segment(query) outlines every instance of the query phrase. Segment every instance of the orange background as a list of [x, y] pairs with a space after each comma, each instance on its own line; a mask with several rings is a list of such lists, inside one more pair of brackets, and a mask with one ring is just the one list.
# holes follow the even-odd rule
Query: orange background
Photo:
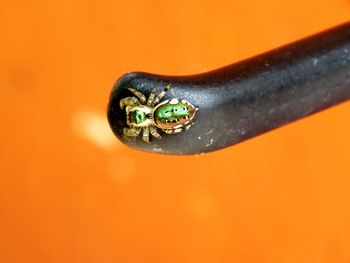
[[199, 73], [244, 59], [347, 21], [350, 17], [350, 0], [321, 0], [193, 1], [154, 1], [70, 0], [40, 1], [0, 0], [0, 233], [0, 262], [85, 262], [121, 263], [230, 262], [350, 262], [350, 104], [346, 103], [230, 148], [201, 156], [178, 157], [144, 153], [127, 148], [113, 137], [106, 121], [106, 109], [110, 90], [115, 80], [123, 73], [136, 70], [162, 74], [178, 75]]

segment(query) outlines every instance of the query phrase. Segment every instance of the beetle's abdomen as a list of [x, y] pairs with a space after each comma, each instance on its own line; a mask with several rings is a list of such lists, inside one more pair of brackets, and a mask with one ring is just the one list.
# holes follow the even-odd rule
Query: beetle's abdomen
[[165, 101], [157, 106], [154, 111], [153, 117], [155, 123], [158, 128], [165, 129], [169, 129], [178, 128], [190, 122], [193, 118], [197, 110], [193, 105], [186, 101], [177, 99], [173, 99]]

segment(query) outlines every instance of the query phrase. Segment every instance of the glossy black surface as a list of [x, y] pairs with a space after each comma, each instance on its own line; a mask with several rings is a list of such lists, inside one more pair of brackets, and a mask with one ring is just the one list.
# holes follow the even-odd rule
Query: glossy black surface
[[[162, 76], [144, 73], [130, 73], [123, 76], [117, 81], [111, 93], [108, 109], [108, 120], [113, 131], [120, 140], [131, 147], [144, 151], [173, 154], [198, 154], [212, 151], [229, 146], [243, 141], [346, 100], [350, 98], [350, 23], [346, 24], [247, 60], [213, 71], [203, 74], [182, 77]], [[159, 92], [169, 83], [172, 88], [163, 99], [176, 98], [186, 99], [200, 109], [195, 118], [193, 127], [186, 131], [177, 134], [169, 135], [165, 134], [161, 140], [151, 138], [151, 143], [142, 142], [141, 137], [131, 138], [122, 135], [122, 128], [126, 126], [125, 119], [125, 111], [121, 110], [119, 106], [120, 99], [133, 95], [126, 89], [132, 86], [148, 96], [155, 86]], [[344, 121], [348, 120], [350, 116], [344, 116]]]

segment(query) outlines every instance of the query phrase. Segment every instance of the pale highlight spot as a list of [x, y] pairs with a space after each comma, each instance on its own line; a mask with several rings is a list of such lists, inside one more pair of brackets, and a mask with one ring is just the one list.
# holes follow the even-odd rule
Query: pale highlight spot
[[93, 111], [87, 111], [80, 111], [73, 115], [72, 120], [72, 129], [75, 135], [88, 140], [97, 146], [104, 150], [111, 150], [116, 145], [116, 140], [109, 126], [106, 116], [100, 114]]
[[111, 177], [115, 183], [125, 183], [129, 181], [134, 176], [136, 169], [136, 165], [134, 160], [130, 157], [119, 155], [110, 159], [107, 165], [107, 175]]
[[169, 102], [169, 104], [176, 104], [180, 101], [177, 99], [171, 99]]
[[202, 220], [209, 219], [218, 215], [218, 206], [217, 202], [212, 195], [206, 192], [198, 191], [200, 192], [193, 192], [189, 198], [188, 197], [187, 203], [190, 213], [195, 217]]
[[204, 134], [208, 135], [212, 133], [214, 129], [212, 129], [208, 132]]
[[208, 147], [212, 145], [214, 141], [213, 138], [211, 138], [209, 143], [205, 145], [207, 146], [205, 147]]

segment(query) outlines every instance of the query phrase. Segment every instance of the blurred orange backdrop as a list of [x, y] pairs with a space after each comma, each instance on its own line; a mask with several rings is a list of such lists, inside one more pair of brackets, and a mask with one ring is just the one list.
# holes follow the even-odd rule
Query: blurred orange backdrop
[[106, 120], [106, 109], [110, 90], [115, 80], [123, 73], [136, 70], [169, 75], [195, 74], [226, 65], [252, 56], [342, 23], [350, 19], [350, 0], [335, 0], [175, 1], [142, 1], [80, 0], [40, 1], [0, 0], [0, 106], [1, 118], [0, 141], [0, 262], [83, 262], [126, 263], [189, 262], [209, 263], [234, 262], [350, 262], [350, 104], [346, 103], [230, 148], [201, 156], [176, 157], [144, 153], [127, 148], [113, 137]]

